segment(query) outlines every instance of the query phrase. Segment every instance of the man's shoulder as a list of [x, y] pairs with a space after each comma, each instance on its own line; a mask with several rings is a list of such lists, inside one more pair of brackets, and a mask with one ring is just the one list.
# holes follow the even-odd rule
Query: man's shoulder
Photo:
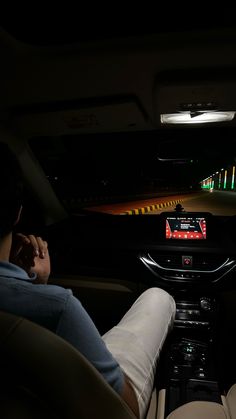
[[31, 295], [32, 301], [34, 298], [41, 298], [51, 300], [57, 300], [62, 302], [62, 303], [66, 301], [69, 297], [73, 295], [71, 290], [57, 285], [49, 284], [35, 284], [31, 282], [20, 280], [22, 279], [8, 278], [0, 278], [0, 287], [2, 295], [16, 296], [16, 293], [19, 298], [28, 298], [27, 296]]
[[46, 297], [54, 299], [66, 300], [71, 296], [73, 295], [71, 289], [67, 289], [63, 287], [57, 285], [47, 284], [49, 285], [32, 284], [31, 291], [33, 293]]
[[57, 330], [58, 323], [62, 314], [67, 308], [70, 301], [74, 301], [75, 297], [74, 298], [71, 290], [55, 285], [32, 284], [26, 281], [0, 277], [0, 310], [10, 312], [27, 318], [53, 331]]

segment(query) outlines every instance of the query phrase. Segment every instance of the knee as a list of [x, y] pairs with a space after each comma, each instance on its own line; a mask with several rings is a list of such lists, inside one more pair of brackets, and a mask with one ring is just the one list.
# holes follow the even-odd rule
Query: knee
[[176, 311], [176, 306], [174, 298], [166, 291], [160, 288], [156, 287], [152, 287], [147, 290], [143, 293], [144, 298], [147, 299], [147, 303], [149, 307], [152, 307], [157, 310], [157, 309], [161, 307], [163, 311], [164, 310], [165, 310], [174, 316]]

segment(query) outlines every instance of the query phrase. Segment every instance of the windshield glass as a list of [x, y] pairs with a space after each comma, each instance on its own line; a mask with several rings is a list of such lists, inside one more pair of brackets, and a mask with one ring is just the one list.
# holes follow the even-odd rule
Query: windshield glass
[[216, 215], [236, 215], [236, 196], [235, 175], [236, 153], [236, 135], [232, 128], [209, 128], [181, 129], [165, 129], [156, 131], [75, 135], [55, 137], [39, 137], [30, 139], [30, 145], [58, 197], [69, 212], [75, 214], [83, 211], [90, 214], [98, 212], [103, 213], [120, 215], [127, 214], [152, 214], [174, 210], [179, 202], [186, 211], [206, 211]]

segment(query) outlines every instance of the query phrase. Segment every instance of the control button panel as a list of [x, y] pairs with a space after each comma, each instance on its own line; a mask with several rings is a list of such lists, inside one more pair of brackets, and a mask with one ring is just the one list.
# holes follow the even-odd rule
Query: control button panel
[[182, 266], [187, 268], [191, 268], [193, 263], [193, 259], [192, 256], [182, 256]]

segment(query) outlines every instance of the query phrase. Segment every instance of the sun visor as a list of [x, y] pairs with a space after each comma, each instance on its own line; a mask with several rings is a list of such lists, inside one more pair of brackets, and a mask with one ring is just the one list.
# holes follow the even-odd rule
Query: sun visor
[[40, 110], [35, 109], [32, 105], [29, 111], [20, 109], [20, 112], [14, 111], [13, 124], [23, 134], [28, 136], [43, 135], [66, 135], [82, 133], [124, 131], [146, 129], [148, 124], [148, 119], [145, 112], [136, 100], [129, 100], [124, 102], [99, 104], [95, 106], [75, 107], [63, 109], [63, 105], [60, 105], [60, 109], [54, 110], [59, 104], [49, 106], [47, 103], [45, 106], [46, 111], [43, 111], [44, 105], [40, 106]]

